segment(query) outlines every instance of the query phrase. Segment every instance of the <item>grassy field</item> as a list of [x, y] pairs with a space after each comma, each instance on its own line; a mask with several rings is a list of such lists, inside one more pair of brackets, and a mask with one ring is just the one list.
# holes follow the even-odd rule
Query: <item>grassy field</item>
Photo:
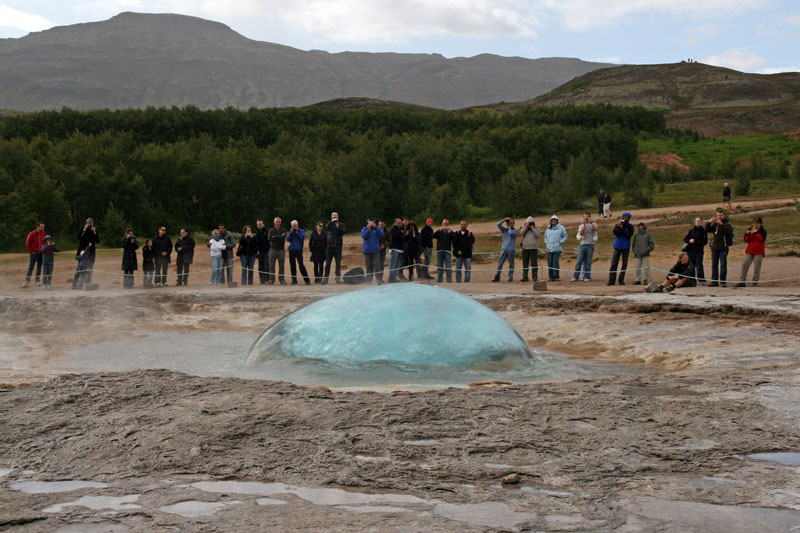
[[[664, 184], [663, 190], [657, 185], [653, 200], [653, 206], [670, 206], [684, 204], [706, 203], [721, 202], [722, 195], [723, 181], [717, 180], [713, 181], [690, 181], [668, 184]], [[751, 194], [745, 197], [733, 195], [732, 204], [735, 207], [737, 201], [784, 197], [800, 194], [800, 182], [790, 179], [771, 179], [751, 182]], [[727, 180], [733, 190], [736, 191], [736, 180]], [[624, 194], [621, 202], [625, 203]]]

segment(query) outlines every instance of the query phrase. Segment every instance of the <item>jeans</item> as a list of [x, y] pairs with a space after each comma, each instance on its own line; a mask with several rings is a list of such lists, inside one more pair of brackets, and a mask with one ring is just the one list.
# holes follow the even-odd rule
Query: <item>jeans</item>
[[223, 256], [224, 260], [224, 268], [228, 284], [233, 282], [233, 255], [229, 256], [225, 255], [227, 256]]
[[305, 266], [303, 260], [303, 251], [289, 251], [289, 259], [292, 284], [297, 284], [298, 280], [297, 272], [298, 268], [306, 284], [311, 283]]
[[276, 280], [276, 276], [280, 283], [284, 283], [285, 259], [285, 250], [269, 249], [269, 261], [270, 283], [274, 283]]
[[624, 284], [625, 273], [626, 273], [629, 255], [629, 250], [622, 250], [614, 249], [611, 262], [608, 285], [612, 285], [616, 282], [620, 257], [622, 258], [622, 262], [621, 271], [619, 271], [619, 283]]
[[471, 265], [472, 257], [463, 257], [457, 256], [455, 266], [455, 276], [457, 284], [462, 282], [461, 275], [462, 264], [463, 265], [464, 273], [464, 282], [469, 284], [471, 277]]
[[155, 259], [155, 285], [167, 285], [167, 274], [170, 258], [169, 260], [169, 256], [157, 256]]
[[269, 273], [268, 250], [263, 252], [259, 252], [257, 256], [258, 258], [258, 266], [259, 278], [260, 284], [266, 284], [269, 280]]
[[254, 274], [255, 256], [240, 255], [241, 269], [241, 285], [253, 285]]
[[177, 285], [188, 285], [188, 280], [190, 269], [190, 263], [184, 262], [183, 258], [179, 256], [176, 260], [177, 280]]
[[696, 277], [698, 278], [698, 282], [705, 280], [705, 276], [703, 264], [703, 258], [704, 252], [702, 248], [698, 251], [689, 252], [689, 260], [694, 264], [696, 271]]
[[716, 251], [712, 249], [712, 282], [718, 282], [724, 285], [727, 278], [727, 262], [728, 250]]
[[420, 279], [426, 279], [431, 278], [429, 271], [429, 267], [431, 260], [432, 252], [432, 248], [428, 247], [422, 247], [422, 261], [421, 274]]
[[547, 252], [548, 268], [548, 279], [552, 281], [560, 279], [560, 262], [559, 264], [560, 259], [561, 251], [553, 252]]
[[[44, 263], [42, 266], [42, 286], [51, 286], [54, 263]], [[760, 260], [757, 264], [756, 274], [760, 268]], [[757, 281], [757, 273], [754, 277], [754, 281]]]
[[592, 260], [595, 246], [592, 244], [583, 244], [585, 245], [580, 245], [578, 249], [577, 260], [573, 276], [574, 279], [578, 279], [582, 276], [583, 280], [591, 280], [591, 276]]
[[634, 256], [635, 283], [641, 282], [644, 284], [648, 284], [650, 280], [650, 255], [646, 256]]
[[396, 281], [402, 267], [403, 255], [403, 251], [400, 249], [392, 249], [390, 252], [390, 263], [389, 282]]
[[42, 253], [31, 253], [30, 256], [30, 260], [25, 279], [26, 284], [30, 282], [31, 275], [33, 271], [34, 265], [36, 265], [35, 282], [37, 284], [39, 284], [41, 272], [42, 272]]
[[441, 283], [443, 279], [443, 274], [446, 274], [446, 279], [448, 283], [452, 283], [452, 276], [451, 261], [452, 255], [450, 251], [442, 250], [437, 250], [436, 254], [437, 256], [437, 282]]
[[379, 252], [379, 269], [376, 275], [379, 282], [382, 283], [383, 281], [383, 276], [385, 268], [385, 263], [387, 251], [384, 249]]
[[382, 280], [378, 277], [380, 272], [380, 253], [364, 253], [365, 265], [366, 282], [371, 283], [374, 275], [378, 283], [382, 283]]
[[341, 270], [342, 248], [339, 246], [329, 246], [326, 249], [326, 258], [324, 278], [326, 282], [330, 275], [331, 265], [334, 260], [336, 264], [335, 271], [336, 283], [341, 282]]
[[212, 274], [212, 280], [214, 284], [224, 285], [224, 265], [225, 261], [224, 257], [220, 256], [211, 256]]
[[748, 271], [752, 263], [754, 270], [752, 279], [753, 285], [756, 285], [760, 278], [760, 272], [764, 256], [758, 255], [745, 254], [743, 260], [741, 267], [741, 271], [740, 282], [743, 283], [746, 281]]
[[498, 261], [496, 274], [494, 279], [499, 280], [500, 278], [502, 267], [507, 260], [509, 264], [508, 277], [509, 282], [513, 281], [514, 267], [515, 254], [515, 250], [502, 250]]
[[532, 279], [537, 282], [538, 278], [538, 249], [522, 249], [522, 260], [523, 266], [522, 281], [528, 281], [529, 264], [532, 271]]

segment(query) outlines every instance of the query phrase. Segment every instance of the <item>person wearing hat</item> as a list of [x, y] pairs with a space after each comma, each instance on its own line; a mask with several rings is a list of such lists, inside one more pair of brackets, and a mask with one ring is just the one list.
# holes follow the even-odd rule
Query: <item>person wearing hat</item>
[[433, 280], [433, 278], [429, 272], [429, 267], [432, 255], [433, 245], [433, 235], [434, 231], [433, 226], [434, 221], [432, 217], [427, 217], [425, 226], [420, 231], [420, 244], [423, 258], [422, 260], [423, 264], [421, 268], [421, 274], [420, 279], [429, 280]]
[[638, 231], [634, 236], [632, 242], [632, 248], [634, 256], [634, 262], [635, 278], [634, 285], [648, 285], [650, 280], [650, 253], [654, 250], [655, 246], [654, 240], [652, 236], [647, 230], [647, 226], [645, 222], [638, 223]]
[[[629, 212], [624, 212], [620, 220], [615, 225], [613, 231], [615, 238], [613, 246], [614, 250], [612, 257], [610, 269], [609, 278], [607, 285], [611, 286], [615, 284], [618, 276], [619, 281], [619, 285], [625, 285], [624, 280], [627, 267], [630, 249], [631, 241], [634, 231], [633, 225], [629, 222], [632, 216]], [[619, 259], [622, 258], [622, 266], [621, 271], [618, 271]]]
[[342, 282], [341, 277], [341, 265], [343, 242], [343, 236], [346, 232], [346, 228], [344, 224], [339, 221], [339, 216], [337, 212], [332, 212], [330, 221], [326, 227], [327, 240], [325, 272], [322, 284], [327, 284], [330, 275], [331, 263], [335, 260], [336, 264], [335, 273], [337, 284]]
[[42, 258], [42, 290], [51, 290], [52, 277], [54, 264], [54, 254], [60, 251], [50, 235], [46, 235], [40, 250]]
[[553, 215], [550, 219], [548, 228], [546, 229], [544, 239], [547, 250], [548, 268], [548, 275], [549, 281], [554, 282], [560, 281], [560, 256], [563, 250], [563, 245], [566, 241], [568, 237], [565, 227], [559, 223], [559, 216]]

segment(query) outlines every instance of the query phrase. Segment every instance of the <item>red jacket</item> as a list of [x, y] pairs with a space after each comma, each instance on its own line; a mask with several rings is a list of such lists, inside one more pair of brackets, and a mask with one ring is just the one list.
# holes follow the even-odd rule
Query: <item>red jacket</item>
[[46, 232], [39, 232], [36, 230], [32, 230], [28, 235], [26, 241], [26, 248], [30, 254], [37, 254], [41, 253], [41, 249], [44, 242], [46, 236]]
[[763, 234], [759, 232], [752, 232], [754, 233], [745, 234], [744, 241], [748, 243], [745, 253], [751, 255], [758, 255], [765, 256], [765, 238]]

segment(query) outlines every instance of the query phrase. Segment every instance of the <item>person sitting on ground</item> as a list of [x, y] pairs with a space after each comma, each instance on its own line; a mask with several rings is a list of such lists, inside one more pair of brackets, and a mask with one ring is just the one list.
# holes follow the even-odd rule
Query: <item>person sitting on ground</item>
[[753, 225], [747, 231], [744, 237], [747, 246], [741, 268], [741, 274], [739, 282], [733, 287], [738, 288], [742, 288], [746, 286], [747, 273], [752, 263], [754, 266], [752, 281], [752, 286], [757, 286], [760, 276], [760, 272], [765, 252], [765, 242], [767, 237], [767, 233], [763, 225], [761, 216], [753, 219]]
[[678, 260], [675, 265], [671, 268], [664, 282], [653, 289], [649, 292], [670, 292], [679, 287], [696, 287], [695, 270], [694, 265], [690, 262], [688, 254], [684, 251], [679, 253]]
[[123, 275], [123, 288], [134, 288], [134, 273], [138, 268], [138, 263], [136, 251], [139, 247], [138, 243], [134, 235], [133, 229], [127, 229], [125, 237], [120, 241], [123, 249], [122, 265]]
[[638, 225], [638, 231], [634, 236], [632, 242], [632, 248], [634, 255], [634, 260], [635, 278], [634, 285], [648, 285], [650, 281], [650, 254], [654, 249], [655, 246], [653, 236], [648, 232], [646, 223], [640, 222]]
[[42, 278], [41, 285], [43, 290], [51, 290], [52, 278], [54, 264], [54, 255], [60, 251], [50, 235], [46, 235], [40, 251], [42, 258]]

